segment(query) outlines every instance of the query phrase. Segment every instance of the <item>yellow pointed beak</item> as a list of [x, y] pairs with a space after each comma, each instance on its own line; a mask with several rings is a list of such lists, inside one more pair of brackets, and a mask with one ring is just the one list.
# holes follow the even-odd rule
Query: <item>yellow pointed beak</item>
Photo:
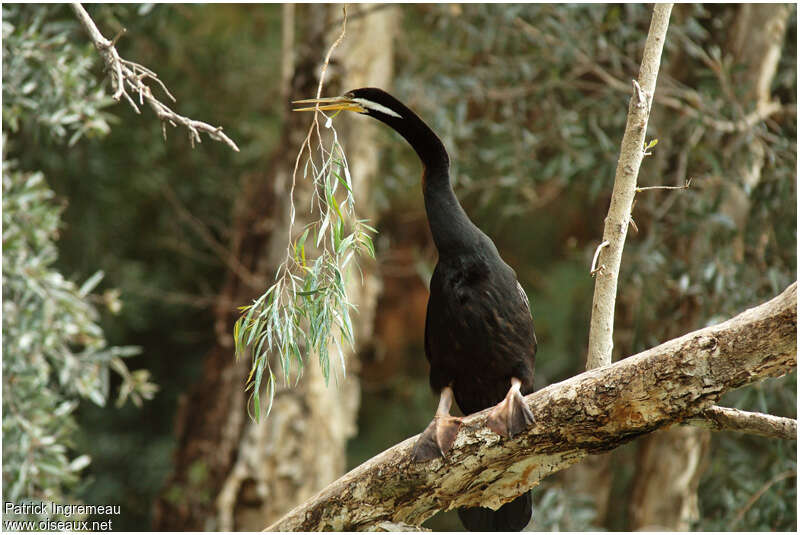
[[292, 105], [313, 104], [315, 106], [303, 107], [294, 109], [293, 111], [313, 111], [317, 110], [324, 111], [334, 111], [339, 110], [352, 111], [362, 113], [366, 111], [366, 109], [349, 98], [342, 96], [337, 97], [331, 97], [308, 99], [293, 101]]

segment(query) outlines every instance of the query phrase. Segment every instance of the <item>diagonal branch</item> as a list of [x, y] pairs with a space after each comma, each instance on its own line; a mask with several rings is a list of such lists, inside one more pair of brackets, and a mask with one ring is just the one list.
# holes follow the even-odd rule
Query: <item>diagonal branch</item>
[[165, 183], [162, 189], [164, 197], [174, 209], [179, 218], [186, 222], [227, 267], [234, 273], [246, 284], [257, 291], [264, 287], [265, 281], [242, 264], [229, 248], [216, 239], [206, 224], [192, 213], [179, 199], [169, 184]]
[[216, 127], [209, 124], [179, 115], [152, 95], [152, 91], [145, 81], [149, 79], [157, 83], [167, 96], [174, 102], [174, 98], [155, 72], [141, 65], [121, 58], [115, 47], [116, 41], [124, 31], [110, 41], [103, 36], [90, 16], [80, 3], [72, 3], [71, 6], [79, 20], [88, 33], [96, 48], [103, 58], [110, 73], [114, 91], [113, 98], [118, 101], [124, 96], [136, 113], [140, 113], [139, 107], [128, 92], [128, 88], [139, 98], [139, 106], [146, 102], [162, 122], [162, 131], [166, 140], [166, 122], [177, 128], [179, 124], [187, 129], [192, 147], [197, 143], [201, 143], [201, 131], [213, 139], [224, 143], [237, 152], [240, 148], [222, 130], [222, 126]]
[[[666, 87], [663, 92], [654, 95], [654, 101], [669, 108], [676, 110], [698, 121], [704, 125], [723, 133], [732, 133], [748, 131], [758, 124], [775, 115], [787, 115], [792, 116], [796, 114], [796, 106], [792, 104], [784, 104], [779, 101], [759, 102], [755, 110], [737, 119], [726, 119], [713, 116], [711, 111], [702, 107], [702, 96], [693, 90], [676, 87]], [[572, 42], [544, 32], [518, 17], [513, 21], [528, 34], [553, 46], [566, 47], [572, 51], [580, 61], [580, 67], [589, 71], [599, 78], [604, 86], [619, 92], [630, 93], [630, 87], [623, 81], [603, 67], [596, 59], [591, 57]], [[486, 97], [492, 100], [503, 100], [522, 97], [541, 89], [537, 83], [505, 88], [491, 88]], [[572, 83], [576, 86], [596, 89], [596, 83], [579, 80]]]
[[370, 529], [382, 522], [418, 525], [440, 510], [479, 505], [496, 508], [538, 484], [545, 477], [579, 461], [589, 454], [607, 451], [646, 433], [696, 416], [711, 407], [725, 392], [767, 377], [783, 375], [796, 367], [797, 283], [793, 284], [778, 296], [727, 321], [685, 335], [611, 365], [598, 368], [550, 386], [526, 397], [526, 402], [536, 418], [533, 427], [512, 439], [502, 439], [485, 428], [487, 410], [467, 417], [447, 459], [412, 464], [409, 453], [417, 437], [410, 438], [357, 467], [267, 529], [285, 531], [346, 530]]
[[792, 478], [796, 478], [797, 474], [796, 470], [790, 470], [776, 475], [768, 481], [754, 494], [751, 497], [742, 509], [737, 514], [735, 518], [731, 521], [727, 527], [728, 531], [733, 531], [738, 523], [739, 523], [746, 513], [770, 487], [785, 479]]

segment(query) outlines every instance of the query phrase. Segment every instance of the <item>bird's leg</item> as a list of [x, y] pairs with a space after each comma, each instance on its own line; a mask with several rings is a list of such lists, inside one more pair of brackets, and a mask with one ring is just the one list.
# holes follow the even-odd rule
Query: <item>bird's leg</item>
[[452, 388], [448, 386], [441, 391], [439, 404], [433, 419], [417, 440], [412, 451], [412, 459], [416, 462], [426, 461], [439, 457], [444, 457], [446, 452], [451, 448], [462, 422], [461, 418], [451, 416], [449, 412], [452, 404], [453, 396]]
[[504, 400], [497, 404], [490, 412], [487, 418], [487, 425], [491, 430], [500, 435], [508, 437], [512, 437], [528, 428], [534, 421], [533, 415], [525, 403], [522, 395], [520, 392], [521, 380], [515, 377], [511, 377], [511, 386]]

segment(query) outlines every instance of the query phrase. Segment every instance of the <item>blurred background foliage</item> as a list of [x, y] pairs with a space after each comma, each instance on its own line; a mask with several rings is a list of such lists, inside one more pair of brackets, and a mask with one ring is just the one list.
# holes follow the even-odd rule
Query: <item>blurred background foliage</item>
[[[192, 151], [185, 133], [170, 129], [165, 143], [153, 113], [110, 104], [101, 61], [66, 6], [3, 6], [3, 198], [14, 199], [5, 186], [44, 176], [58, 199], [39, 198], [48, 219], [30, 223], [58, 242], [57, 270], [69, 281], [85, 281], [100, 269], [105, 273], [94, 294], [119, 296], [120, 310], [95, 318], [110, 346], [140, 345], [142, 353], [126, 360], [132, 369], [149, 369], [161, 392], [142, 406], [111, 410], [81, 403], [68, 446], [69, 457], [87, 454], [93, 458], [70, 497], [92, 503], [121, 503], [123, 512], [114, 528], [138, 530], [149, 525], [153, 503], [170, 469], [177, 401], [199, 376], [204, 352], [214, 344], [213, 309], [226, 269], [214, 243], [227, 243], [234, 202], [245, 178], [262, 169], [279, 137], [285, 103], [279, 101], [281, 6], [99, 5], [87, 8], [108, 38], [125, 26], [119, 54], [155, 70], [177, 98], [176, 112], [223, 127], [242, 149], [239, 154], [208, 140]], [[579, 373], [584, 365], [593, 282], [587, 273], [607, 209], [630, 90], [651, 16], [649, 5], [403, 5], [403, 27], [396, 45], [396, 82], [388, 89], [419, 112], [443, 138], [451, 154], [456, 191], [470, 216], [492, 237], [530, 295], [540, 348], [537, 360], [537, 388]], [[796, 13], [793, 8], [771, 93], [786, 109], [739, 132], [722, 131], [707, 120], [736, 121], [750, 111], [745, 84], [731, 83], [743, 67], [725, 58], [736, 5], [679, 5], [673, 10], [648, 137], [660, 140], [641, 168], [639, 185], [679, 185], [692, 176], [690, 190], [641, 192], [633, 210], [638, 232], [629, 233], [621, 276], [615, 338], [615, 359], [629, 355], [693, 329], [724, 319], [778, 293], [796, 277]], [[395, 135], [384, 129], [379, 150], [383, 170], [376, 185], [380, 218], [376, 247], [383, 289], [376, 318], [375, 337], [361, 356], [362, 401], [356, 438], [350, 442], [349, 466], [356, 465], [424, 427], [436, 403], [428, 388], [422, 338], [427, 282], [436, 256], [427, 232], [415, 157]], [[700, 518], [695, 529], [796, 530], [796, 443], [716, 432], [699, 492]], [[598, 525], [589, 502], [551, 478], [535, 491], [536, 530], [625, 529], [633, 469], [629, 461], [635, 442], [615, 454], [613, 506], [606, 522]], [[721, 404], [796, 418], [795, 373], [728, 394]], [[7, 382], [19, 338], [6, 322], [10, 304], [20, 303], [5, 277], [13, 251], [4, 214], [4, 451], [4, 466], [12, 465], [6, 397], [23, 395]], [[756, 141], [766, 148], [759, 181], [751, 188], [746, 183], [739, 160]], [[727, 212], [726, 195], [735, 184], [746, 192], [745, 215]], [[459, 529], [453, 514], [442, 514], [425, 524], [438, 529]], [[675, 99], [684, 109], [668, 108], [658, 94]], [[109, 388], [118, 389], [124, 380], [112, 374]], [[4, 467], [4, 492], [12, 480]]]

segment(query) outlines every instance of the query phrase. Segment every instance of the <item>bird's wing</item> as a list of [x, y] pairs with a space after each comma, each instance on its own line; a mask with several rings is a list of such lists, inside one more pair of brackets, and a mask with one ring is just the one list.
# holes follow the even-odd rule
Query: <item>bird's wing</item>
[[529, 300], [527, 295], [520, 283], [517, 280], [517, 289], [529, 314], [532, 318], [532, 312], [530, 306]]
[[430, 332], [432, 319], [430, 312], [430, 301], [429, 299], [426, 311], [426, 317], [424, 335], [424, 348], [427, 360], [430, 362], [432, 361], [431, 336]]
[[[524, 306], [532, 320], [532, 312], [527, 294], [526, 293], [518, 280], [517, 283], [517, 289], [522, 299]], [[531, 330], [533, 350], [533, 354], [535, 355], [538, 348], [538, 342], [535, 333], [535, 329], [531, 325]]]

